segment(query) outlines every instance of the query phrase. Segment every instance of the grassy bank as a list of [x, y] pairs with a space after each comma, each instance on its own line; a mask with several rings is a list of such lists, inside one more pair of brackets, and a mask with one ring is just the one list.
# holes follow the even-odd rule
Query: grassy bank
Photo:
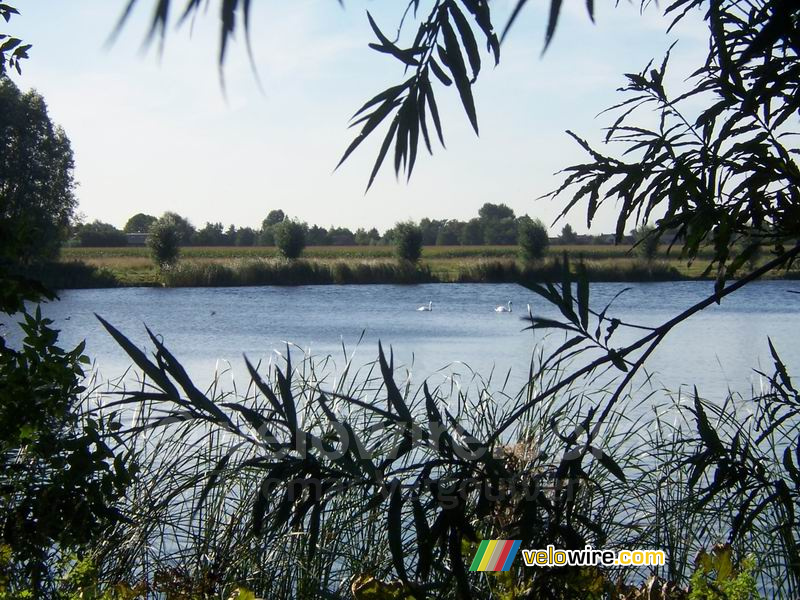
[[[530, 265], [519, 260], [517, 246], [433, 246], [424, 248], [419, 270], [400, 264], [393, 257], [393, 248], [386, 246], [360, 246], [310, 247], [305, 250], [302, 260], [291, 263], [280, 259], [274, 247], [183, 247], [179, 266], [167, 274], [161, 274], [153, 264], [146, 248], [65, 248], [62, 253], [63, 274], [57, 274], [58, 268], [50, 267], [47, 281], [56, 288], [118, 286], [216, 286], [454, 282], [493, 282], [538, 281], [560, 278], [560, 258], [566, 251], [572, 264], [584, 262], [591, 281], [671, 281], [701, 277], [707, 262], [703, 256], [692, 264], [663, 252], [653, 261], [649, 263], [633, 255], [628, 247], [605, 245], [552, 246], [548, 258]], [[800, 273], [791, 271], [788, 276], [796, 279]]]

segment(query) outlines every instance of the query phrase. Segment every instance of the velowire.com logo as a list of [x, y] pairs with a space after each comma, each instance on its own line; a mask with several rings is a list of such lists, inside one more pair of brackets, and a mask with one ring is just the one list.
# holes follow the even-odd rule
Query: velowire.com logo
[[475, 557], [470, 567], [470, 571], [508, 571], [519, 549], [521, 542], [520, 540], [483, 540], [478, 549]]

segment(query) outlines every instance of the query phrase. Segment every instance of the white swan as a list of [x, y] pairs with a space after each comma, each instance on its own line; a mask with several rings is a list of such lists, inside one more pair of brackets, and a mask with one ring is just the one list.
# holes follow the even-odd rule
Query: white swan
[[510, 301], [509, 300], [506, 306], [497, 306], [494, 310], [499, 313], [502, 312], [506, 312], [510, 313], [513, 312], [512, 309], [512, 302]]
[[420, 306], [418, 309], [417, 307], [417, 311], [432, 311], [432, 303], [430, 300], [427, 306]]

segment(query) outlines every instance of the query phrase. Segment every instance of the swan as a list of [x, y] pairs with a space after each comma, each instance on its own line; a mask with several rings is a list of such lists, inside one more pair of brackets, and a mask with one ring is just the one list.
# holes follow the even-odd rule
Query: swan
[[499, 313], [502, 312], [506, 312], [510, 313], [513, 312], [512, 309], [512, 302], [510, 301], [509, 300], [506, 306], [497, 306], [494, 310]]
[[432, 303], [430, 300], [427, 306], [420, 306], [418, 309], [417, 307], [417, 311], [432, 311]]

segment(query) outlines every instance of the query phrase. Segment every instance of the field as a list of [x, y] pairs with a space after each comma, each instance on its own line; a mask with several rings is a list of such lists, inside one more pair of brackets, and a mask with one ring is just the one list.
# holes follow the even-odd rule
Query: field
[[[536, 273], [545, 273], [557, 267], [555, 263], [566, 252], [573, 264], [583, 260], [594, 280], [676, 279], [701, 277], [710, 257], [708, 251], [691, 264], [673, 252], [667, 255], [665, 246], [652, 265], [647, 265], [626, 246], [602, 245], [552, 245], [549, 250], [548, 257], [534, 266]], [[523, 268], [516, 246], [430, 246], [424, 248], [421, 263], [426, 279], [445, 282], [460, 281], [493, 281], [513, 279], [515, 272]], [[195, 285], [227, 285], [219, 281], [236, 283], [236, 272], [246, 266], [259, 265], [263, 268], [274, 268], [278, 263], [278, 251], [273, 247], [184, 247], [181, 253], [181, 278], [177, 284], [175, 279], [167, 285], [192, 285], [192, 278], [196, 279]], [[120, 285], [133, 286], [164, 285], [164, 280], [150, 259], [148, 249], [143, 247], [123, 247], [119, 248], [64, 248], [60, 259], [62, 263], [79, 263], [100, 269], [114, 277]], [[352, 282], [368, 282], [373, 280], [371, 273], [378, 269], [383, 273], [376, 281], [390, 280], [394, 261], [393, 246], [324, 246], [307, 248], [304, 252], [306, 271], [327, 272], [359, 269], [366, 273], [363, 278]], [[319, 282], [351, 282], [348, 278], [331, 275]], [[281, 267], [281, 273], [287, 273], [286, 267]], [[224, 272], [224, 277], [214, 277]]]

